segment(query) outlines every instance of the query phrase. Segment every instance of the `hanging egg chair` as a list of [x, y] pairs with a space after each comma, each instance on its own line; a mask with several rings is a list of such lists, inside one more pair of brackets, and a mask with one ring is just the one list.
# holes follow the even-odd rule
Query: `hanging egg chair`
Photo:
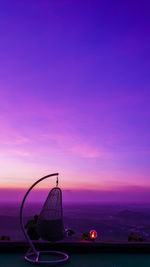
[[62, 193], [60, 188], [58, 187], [54, 187], [50, 192], [48, 195], [48, 196], [42, 209], [37, 222], [37, 231], [39, 235], [43, 240], [52, 241], [58, 241], [63, 239], [65, 234], [64, 229], [63, 221], [62, 206]]
[[[54, 173], [43, 177], [35, 182], [28, 190], [25, 195], [22, 202], [20, 210], [20, 225], [25, 237], [27, 240], [30, 246], [30, 252], [29, 252], [24, 256], [25, 260], [31, 263], [46, 265], [54, 265], [65, 262], [69, 259], [69, 257], [66, 253], [58, 251], [37, 251], [32, 241], [28, 235], [25, 229], [23, 222], [23, 209], [25, 201], [29, 193], [33, 188], [33, 187], [39, 183], [43, 180], [53, 176], [57, 177], [56, 178], [56, 187], [55, 187], [50, 191], [44, 204], [41, 211], [37, 221], [36, 228], [38, 235], [44, 240], [54, 242], [59, 241], [63, 239], [65, 235], [63, 220], [62, 197], [62, 192], [60, 188], [58, 186], [58, 173]], [[60, 259], [48, 261], [40, 260], [40, 255], [46, 255], [49, 254], [56, 255], [60, 257]]]

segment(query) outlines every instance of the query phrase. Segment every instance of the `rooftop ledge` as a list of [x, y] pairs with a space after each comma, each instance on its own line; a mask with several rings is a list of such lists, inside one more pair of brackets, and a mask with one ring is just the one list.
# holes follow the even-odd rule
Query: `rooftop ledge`
[[[37, 249], [44, 250], [62, 250], [66, 252], [78, 252], [85, 253], [83, 252], [104, 253], [108, 253], [106, 252], [113, 253], [150, 253], [150, 243], [140, 242], [130, 242], [122, 243], [116, 242], [106, 243], [94, 241], [90, 241], [70, 242], [59, 242], [53, 243], [49, 242], [38, 241], [34, 242], [33, 242]], [[29, 246], [27, 242], [23, 242], [17, 241], [18, 242], [10, 241], [0, 241], [0, 252], [4, 253], [13, 252], [25, 252], [28, 250]]]

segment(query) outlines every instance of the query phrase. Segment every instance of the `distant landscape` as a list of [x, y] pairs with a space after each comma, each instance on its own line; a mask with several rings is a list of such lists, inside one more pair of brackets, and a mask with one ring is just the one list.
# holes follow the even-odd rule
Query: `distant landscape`
[[[82, 232], [87, 232], [92, 229], [94, 229], [98, 232], [98, 236], [97, 240], [104, 242], [128, 242], [128, 234], [131, 232], [135, 233], [139, 236], [143, 237], [146, 242], [150, 242], [150, 208], [148, 204], [95, 204], [91, 203], [81, 204], [69, 204], [65, 203], [63, 206], [64, 219], [64, 223], [65, 227], [74, 230], [75, 234], [70, 238], [66, 238], [66, 242], [68, 240], [80, 241]], [[19, 205], [14, 203], [0, 203], [0, 236], [5, 235], [9, 236], [11, 241], [17, 241], [24, 240], [24, 237], [20, 229], [19, 220]], [[31, 205], [27, 204], [24, 211], [24, 217], [25, 223], [35, 215], [40, 213], [41, 204], [35, 203]]]

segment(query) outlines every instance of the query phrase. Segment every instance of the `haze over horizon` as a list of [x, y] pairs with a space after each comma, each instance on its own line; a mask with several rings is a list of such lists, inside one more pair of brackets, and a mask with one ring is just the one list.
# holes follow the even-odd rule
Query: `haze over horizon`
[[[7, 0], [2, 2], [0, 12], [0, 33], [1, 39], [0, 48], [0, 183], [1, 201], [15, 195], [13, 190], [29, 187], [36, 179], [53, 172], [60, 172], [61, 188], [74, 192], [84, 192], [85, 198], [106, 199], [121, 201], [129, 200], [150, 202], [150, 101], [150, 50], [150, 18], [150, 3], [146, 1], [113, 1], [108, 0], [102, 1], [69, 0], [61, 1], [36, 1], [24, 2]], [[68, 200], [74, 197], [72, 193], [65, 196]], [[55, 185], [55, 179], [49, 185]], [[78, 198], [82, 200], [82, 196], [78, 193]], [[97, 191], [102, 192], [98, 197]], [[90, 196], [88, 192], [93, 192]]]
[[[132, 187], [127, 187], [125, 188], [121, 188], [121, 190], [96, 190], [74, 189], [63, 189], [63, 203], [64, 203], [73, 204], [71, 203], [79, 204], [96, 203], [101, 205], [106, 203], [107, 204], [143, 204], [150, 204], [150, 188]], [[22, 201], [26, 191], [27, 191], [27, 187], [20, 189], [13, 188], [1, 189], [0, 190], [0, 203], [9, 204], [9, 203], [20, 204]], [[28, 202], [31, 203], [44, 203], [45, 200], [48, 194], [52, 187], [48, 187], [45, 189], [34, 190], [28, 197]]]

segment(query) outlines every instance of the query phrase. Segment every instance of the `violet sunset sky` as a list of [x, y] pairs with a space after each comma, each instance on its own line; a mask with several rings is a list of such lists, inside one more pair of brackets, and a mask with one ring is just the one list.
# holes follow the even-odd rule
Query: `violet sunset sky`
[[27, 187], [38, 178], [53, 172], [60, 172], [61, 186], [66, 190], [93, 190], [93, 198], [96, 191], [111, 192], [113, 199], [115, 191], [122, 194], [134, 191], [135, 199], [139, 199], [139, 193], [148, 200], [148, 192], [150, 192], [150, 1], [126, 0], [118, 1], [105, 0], [101, 1], [91, 0], [44, 0], [16, 1], [7, 0], [1, 1], [0, 14], [0, 188], [22, 188]]

